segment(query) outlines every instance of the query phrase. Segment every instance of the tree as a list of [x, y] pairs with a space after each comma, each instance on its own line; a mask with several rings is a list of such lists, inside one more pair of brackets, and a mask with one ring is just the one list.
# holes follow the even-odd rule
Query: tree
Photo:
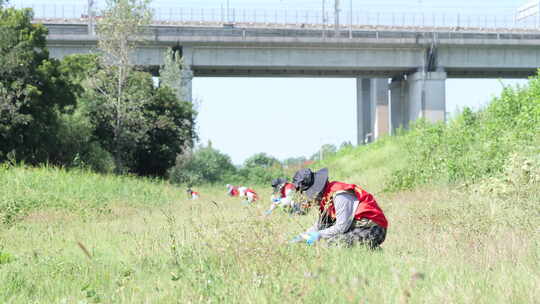
[[168, 87], [164, 86], [153, 90], [153, 97], [151, 102], [145, 104], [144, 111], [144, 115], [146, 123], [149, 127], [144, 138], [137, 146], [135, 154], [136, 163], [135, 170], [139, 175], [152, 175], [163, 176], [170, 167], [174, 166], [177, 154], [189, 153], [193, 142], [196, 137], [194, 126], [195, 111], [194, 111], [191, 103], [178, 100], [172, 90]]
[[184, 100], [183, 95], [181, 75], [182, 75], [183, 61], [180, 52], [169, 48], [165, 54], [164, 61], [164, 65], [160, 68], [159, 72], [160, 80], [160, 85], [169, 87], [174, 93], [178, 100]]
[[352, 148], [353, 146], [351, 142], [349, 141], [343, 141], [340, 145], [339, 150]]
[[95, 84], [90, 90], [86, 90], [81, 99], [85, 112], [94, 127], [94, 136], [106, 150], [112, 154], [115, 161], [115, 169], [117, 173], [134, 172], [133, 168], [136, 162], [135, 153], [141, 143], [146, 141], [150, 127], [144, 110], [153, 99], [153, 85], [151, 77], [148, 73], [132, 71], [127, 77], [123, 90], [123, 99], [119, 109], [117, 103], [111, 103], [110, 96], [115, 94], [116, 90], [115, 75], [108, 68], [97, 70], [91, 81]]
[[[165, 176], [167, 170], [174, 165], [177, 154], [189, 151], [196, 135], [193, 127], [195, 114], [191, 103], [178, 100], [172, 89], [167, 86], [156, 88], [149, 73], [131, 70], [128, 76], [125, 91], [127, 96], [136, 100], [144, 100], [141, 107], [141, 111], [131, 111], [124, 116], [122, 147], [126, 150], [121, 154], [125, 170], [141, 175]], [[87, 84], [97, 83], [101, 89], [114, 90], [111, 85], [114, 81], [114, 75], [109, 74], [95, 55], [75, 55], [66, 57], [62, 63], [63, 68], [67, 70], [71, 81], [81, 87], [87, 88], [79, 95], [79, 108], [76, 112], [81, 112], [79, 121], [87, 120], [91, 122], [93, 137], [90, 142], [96, 141], [107, 151], [114, 151], [115, 145], [113, 128], [110, 123], [114, 111], [103, 94]], [[101, 164], [90, 158], [89, 162], [102, 171], [107, 167], [107, 163]], [[86, 125], [70, 120], [71, 128], [81, 129]], [[98, 152], [90, 153], [82, 151], [82, 157], [94, 155]], [[129, 101], [126, 106], [138, 103]], [[75, 135], [70, 136], [80, 142]], [[93, 75], [89, 80], [88, 75]]]
[[313, 160], [320, 160], [324, 158], [325, 157], [335, 154], [337, 150], [336, 146], [332, 144], [324, 144], [316, 153], [312, 155], [310, 159]]
[[176, 164], [169, 172], [171, 181], [177, 183], [191, 183], [195, 184], [204, 183], [213, 183], [223, 181], [227, 177], [234, 175], [236, 173], [236, 169], [232, 163], [230, 157], [213, 148], [208, 146], [209, 147], [202, 147], [190, 155], [179, 155], [176, 160]]
[[249, 168], [261, 167], [262, 168], [268, 168], [281, 165], [280, 164], [280, 162], [274, 157], [270, 156], [265, 153], [259, 153], [252, 156], [245, 160], [244, 165], [244, 167]]
[[302, 166], [307, 160], [307, 158], [303, 156], [299, 156], [301, 157], [292, 157], [288, 158], [283, 161], [283, 165], [287, 167]]
[[103, 13], [103, 17], [98, 24], [97, 32], [98, 36], [98, 48], [104, 53], [103, 60], [104, 70], [97, 75], [94, 85], [94, 90], [102, 96], [101, 101], [102, 118], [106, 118], [103, 122], [109, 124], [107, 128], [112, 134], [111, 147], [118, 173], [127, 171], [126, 162], [133, 144], [141, 140], [145, 133], [145, 123], [139, 123], [148, 96], [136, 95], [142, 92], [130, 87], [130, 81], [138, 82], [137, 77], [133, 75], [133, 65], [131, 61], [131, 57], [137, 45], [142, 39], [143, 27], [149, 24], [152, 16], [147, 0], [109, 0]]
[[47, 30], [43, 25], [31, 23], [32, 17], [32, 11], [28, 9], [20, 10], [0, 7], [0, 143], [0, 161], [5, 160], [8, 153], [31, 164], [35, 164], [47, 161], [56, 162], [54, 152], [58, 147], [57, 131], [59, 127], [59, 114], [69, 110], [76, 104], [72, 86], [61, 71], [57, 60], [49, 59], [49, 55], [46, 49], [46, 38]]

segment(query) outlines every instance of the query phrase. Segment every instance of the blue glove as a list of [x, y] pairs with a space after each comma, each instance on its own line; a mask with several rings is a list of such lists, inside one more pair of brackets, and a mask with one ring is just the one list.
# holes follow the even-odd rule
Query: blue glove
[[307, 238], [306, 242], [308, 245], [312, 245], [317, 241], [320, 239], [320, 233], [318, 232], [311, 232], [307, 235], [309, 235], [308, 240]]
[[272, 201], [274, 203], [279, 203], [280, 201], [280, 199], [278, 198], [273, 198]]
[[290, 239], [289, 243], [298, 243], [303, 241], [304, 240], [302, 236], [303, 235], [299, 235], [295, 236], [291, 241]]

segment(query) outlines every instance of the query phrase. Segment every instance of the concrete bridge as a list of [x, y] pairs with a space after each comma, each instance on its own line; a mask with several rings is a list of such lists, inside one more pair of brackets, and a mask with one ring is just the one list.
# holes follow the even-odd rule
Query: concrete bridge
[[[154, 71], [163, 63], [164, 51], [169, 47], [175, 47], [182, 51], [186, 66], [183, 75], [186, 97], [191, 100], [191, 79], [198, 76], [243, 77], [344, 77], [357, 79], [358, 143], [362, 143], [392, 132], [399, 127], [408, 127], [411, 121], [423, 117], [430, 121], [441, 121], [445, 119], [445, 79], [450, 78], [523, 78], [535, 73], [540, 64], [540, 31], [519, 29], [490, 31], [476, 28], [421, 28], [358, 27], [335, 32], [322, 29], [253, 27], [236, 24], [224, 24], [220, 26], [159, 25], [151, 26], [146, 33], [146, 42], [139, 47], [134, 57], [134, 63]], [[87, 53], [96, 50], [96, 37], [86, 24], [72, 24], [49, 23], [48, 45], [51, 55], [57, 58], [76, 53]]]

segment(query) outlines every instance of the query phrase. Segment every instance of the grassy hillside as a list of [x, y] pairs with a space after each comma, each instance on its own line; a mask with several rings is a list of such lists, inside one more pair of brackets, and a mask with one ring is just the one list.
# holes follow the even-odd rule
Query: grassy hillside
[[330, 179], [357, 183], [373, 193], [377, 193], [383, 191], [386, 183], [393, 172], [406, 167], [406, 160], [403, 156], [404, 153], [403, 148], [402, 139], [397, 137], [387, 137], [367, 146], [353, 147], [342, 149], [335, 154], [315, 164], [315, 169], [326, 167], [330, 168]]
[[161, 182], [125, 177], [102, 176], [84, 172], [68, 172], [52, 168], [1, 167], [2, 210], [18, 201], [36, 205], [0, 226], [0, 303], [175, 303], [179, 302], [272, 303], [278, 302], [383, 303], [533, 303], [539, 301], [540, 268], [539, 217], [531, 214], [538, 211], [538, 201], [527, 199], [500, 201], [482, 195], [441, 188], [378, 195], [379, 202], [386, 212], [391, 226], [382, 250], [373, 252], [360, 248], [348, 249], [286, 244], [289, 239], [315, 221], [315, 213], [300, 218], [277, 212], [268, 217], [262, 216], [271, 189], [260, 189], [262, 201], [252, 206], [244, 206], [236, 199], [225, 197], [222, 187], [201, 189], [202, 197], [198, 202], [185, 200], [184, 190]]

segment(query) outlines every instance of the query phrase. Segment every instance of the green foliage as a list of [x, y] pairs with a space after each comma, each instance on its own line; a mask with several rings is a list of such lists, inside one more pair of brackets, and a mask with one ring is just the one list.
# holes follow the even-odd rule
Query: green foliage
[[165, 54], [164, 61], [164, 65], [160, 69], [159, 73], [160, 77], [160, 85], [168, 87], [171, 89], [179, 100], [183, 100], [182, 83], [182, 77], [183, 61], [179, 52], [169, 48]]
[[345, 141], [341, 143], [339, 147], [338, 151], [340, 151], [344, 149], [352, 149], [353, 147], [352, 143], [349, 141]]
[[192, 144], [196, 138], [196, 134], [194, 128], [194, 118], [196, 114], [191, 103], [184, 101], [180, 101], [170, 88], [165, 86], [160, 88], [152, 89], [153, 97], [150, 102], [145, 104], [143, 112], [145, 124], [148, 126], [145, 136], [137, 146], [135, 153], [135, 159], [134, 172], [141, 175], [164, 176], [169, 168], [174, 166], [176, 156], [191, 150]]
[[49, 208], [53, 210], [69, 210], [81, 215], [110, 214], [109, 204], [116, 204], [128, 206], [138, 205], [143, 206], [155, 206], [171, 201], [175, 197], [170, 193], [162, 193], [167, 187], [172, 188], [167, 182], [158, 179], [136, 178], [129, 176], [119, 176], [98, 174], [88, 170], [72, 169], [68, 170], [55, 167], [25, 167], [20, 165], [12, 166], [5, 164], [0, 164], [0, 215], [0, 225], [15, 225], [30, 214]]
[[100, 62], [100, 57], [96, 54], [73, 54], [75, 55], [70, 55], [63, 58], [60, 64], [60, 69], [62, 73], [66, 75], [70, 82], [74, 85], [74, 89], [78, 96], [79, 96], [84, 92], [84, 88], [93, 84], [90, 80], [89, 76], [94, 75], [99, 70], [103, 68]]
[[236, 169], [232, 163], [230, 157], [211, 147], [211, 146], [199, 148], [190, 155], [186, 154], [177, 157], [175, 166], [169, 171], [170, 180], [174, 183], [196, 184], [207, 183], [214, 183], [224, 181], [226, 177], [236, 174]]
[[280, 164], [272, 167], [267, 168], [263, 167], [244, 167], [239, 169], [236, 177], [231, 177], [231, 181], [235, 183], [249, 184], [266, 185], [270, 185], [271, 181], [276, 178], [286, 176], [286, 174]]
[[152, 83], [151, 74], [133, 71], [128, 74], [122, 106], [122, 119], [118, 120], [118, 107], [110, 103], [105, 93], [114, 95], [116, 91], [114, 84], [114, 74], [107, 73], [108, 70], [98, 70], [93, 79], [88, 81], [95, 82], [95, 86], [87, 88], [81, 97], [84, 113], [89, 119], [92, 126], [95, 140], [107, 151], [114, 155], [121, 156], [123, 170], [143, 175], [163, 176], [169, 168], [173, 166], [177, 155], [189, 150], [196, 135], [194, 129], [194, 121], [195, 113], [191, 103], [180, 101], [168, 87], [155, 88]]
[[337, 149], [335, 145], [331, 144], [323, 144], [320, 149], [310, 157], [310, 160], [319, 160], [322, 158], [323, 159], [327, 157], [329, 157], [333, 155], [337, 152]]
[[291, 157], [284, 160], [283, 163], [284, 166], [289, 167], [302, 166], [307, 160], [308, 159], [304, 156], [299, 156], [301, 157]]
[[13, 261], [14, 261], [14, 257], [10, 254], [9, 253], [0, 251], [0, 265], [5, 264], [7, 264]]
[[112, 173], [115, 167], [114, 160], [111, 154], [103, 148], [94, 137], [94, 128], [89, 119], [81, 110], [77, 110], [72, 114], [66, 114], [61, 116], [61, 124], [58, 133], [60, 140], [60, 144], [56, 153], [60, 162], [67, 167], [87, 168], [97, 172], [108, 173]]
[[270, 156], [265, 153], [258, 153], [246, 159], [244, 163], [244, 167], [249, 168], [269, 168], [277, 166], [280, 166], [280, 162], [274, 157]]
[[216, 183], [230, 183], [252, 185], [269, 185], [272, 179], [287, 175], [278, 160], [271, 156], [261, 153], [256, 154], [246, 160], [244, 166], [237, 168], [232, 164], [230, 157], [222, 153], [208, 145], [195, 150], [192, 154], [179, 155], [176, 159], [176, 164], [169, 172], [169, 177], [173, 183], [193, 184]]
[[407, 166], [395, 171], [387, 183], [387, 190], [410, 189], [418, 185], [435, 183], [439, 182], [452, 184], [462, 182], [474, 183], [486, 178], [495, 178], [503, 173], [512, 153], [522, 153], [530, 147], [538, 147], [540, 130], [540, 85], [539, 78], [535, 77], [530, 80], [528, 88], [510, 87], [504, 89], [500, 97], [495, 98], [486, 108], [476, 113], [466, 108], [454, 119], [446, 125], [440, 124], [433, 125], [422, 121], [415, 123], [411, 131], [402, 136], [403, 147], [406, 152]]
[[[84, 106], [83, 110], [89, 118], [94, 130], [94, 136], [103, 148], [113, 155], [117, 172], [130, 172], [136, 161], [134, 154], [140, 142], [146, 140], [147, 133], [150, 128], [145, 118], [144, 109], [151, 101], [154, 90], [150, 74], [142, 72], [131, 72], [128, 76], [121, 99], [117, 94], [117, 88], [115, 82], [115, 72], [111, 72], [115, 68], [99, 70], [92, 78], [93, 85], [87, 88], [80, 99]], [[111, 96], [115, 96], [118, 102], [111, 102]]]
[[59, 127], [59, 114], [68, 110], [75, 104], [75, 97], [73, 93], [73, 87], [61, 70], [59, 62], [49, 58], [45, 45], [47, 30], [43, 25], [31, 24], [32, 14], [30, 9], [18, 10], [11, 8], [0, 8], [0, 140], [2, 144], [0, 148], [0, 161], [5, 160], [9, 152], [19, 160], [32, 164], [48, 161], [56, 163], [56, 155], [50, 152], [58, 145], [57, 131]]
[[[148, 6], [149, 0], [116, 0], [107, 2], [107, 7], [103, 12], [97, 28], [98, 48], [104, 53], [100, 58], [104, 67], [92, 78], [93, 98], [97, 101], [90, 106], [93, 112], [92, 118], [96, 124], [96, 132], [100, 134], [101, 144], [114, 156], [116, 172], [121, 173], [129, 172], [135, 161], [132, 152], [139, 141], [143, 140], [149, 127], [143, 122], [143, 109], [150, 98], [149, 94], [148, 85], [153, 85], [141, 73], [135, 72], [131, 58], [137, 45], [142, 39], [143, 27], [149, 24], [151, 19], [151, 11]], [[140, 85], [147, 89], [137, 87]]]
[[131, 55], [135, 48], [137, 43], [141, 41], [143, 32], [145, 26], [149, 25], [152, 17], [152, 11], [149, 7], [150, 0], [108, 0], [106, 9], [102, 11], [102, 16], [99, 20], [97, 29], [98, 41], [98, 48], [106, 53], [104, 63], [120, 67], [118, 77], [121, 83], [123, 83], [123, 69], [131, 65]]

